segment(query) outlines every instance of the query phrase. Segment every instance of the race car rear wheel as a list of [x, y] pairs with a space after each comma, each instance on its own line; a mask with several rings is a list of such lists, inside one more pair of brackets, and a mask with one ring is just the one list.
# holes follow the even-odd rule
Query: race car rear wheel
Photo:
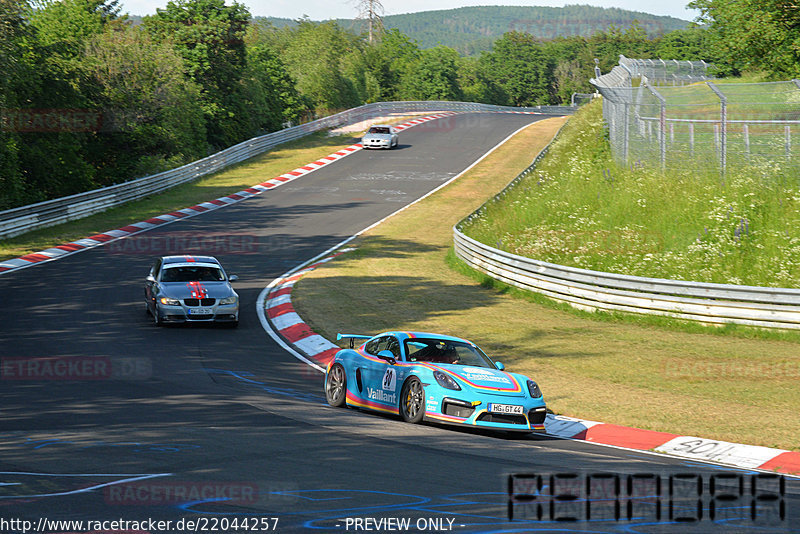
[[425, 408], [424, 404], [425, 400], [424, 389], [420, 381], [416, 377], [412, 377], [405, 382], [401, 391], [400, 412], [402, 419], [407, 422], [414, 423], [419, 423], [423, 418], [425, 412]]
[[326, 399], [329, 405], [336, 407], [340, 407], [344, 405], [346, 400], [346, 377], [344, 369], [342, 365], [337, 363], [332, 366], [326, 377], [325, 389]]

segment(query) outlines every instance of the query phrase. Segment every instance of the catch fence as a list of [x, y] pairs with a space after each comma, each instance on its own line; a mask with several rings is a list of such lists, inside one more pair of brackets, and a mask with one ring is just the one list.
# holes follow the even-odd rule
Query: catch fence
[[693, 168], [720, 171], [723, 175], [728, 169], [755, 166], [794, 172], [800, 169], [800, 80], [759, 83], [730, 83], [713, 80], [708, 73], [709, 65], [703, 62], [648, 60], [634, 60], [621, 56], [619, 65], [609, 73], [592, 80], [604, 99], [604, 118], [608, 126], [612, 151], [621, 165], [641, 164], [658, 166], [663, 170]]

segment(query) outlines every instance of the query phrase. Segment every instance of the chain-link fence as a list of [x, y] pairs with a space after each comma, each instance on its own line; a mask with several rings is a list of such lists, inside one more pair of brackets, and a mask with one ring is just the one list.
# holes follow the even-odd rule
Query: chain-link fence
[[571, 96], [571, 107], [579, 107], [592, 101], [598, 95], [594, 93], [573, 93]]
[[707, 74], [708, 63], [700, 62], [651, 60], [634, 60], [621, 56], [619, 65], [609, 73], [591, 81], [604, 97], [604, 117], [608, 126], [613, 153], [620, 164], [627, 165], [636, 163], [658, 165], [662, 168], [685, 168], [692, 165], [704, 169], [717, 169], [724, 173], [729, 168], [749, 165], [767, 165], [781, 168], [800, 167], [800, 81], [757, 83], [724, 83], [712, 80]]

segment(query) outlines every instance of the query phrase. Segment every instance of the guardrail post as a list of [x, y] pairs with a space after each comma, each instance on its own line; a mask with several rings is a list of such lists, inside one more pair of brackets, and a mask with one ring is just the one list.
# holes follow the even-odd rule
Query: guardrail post
[[727, 98], [717, 86], [712, 81], [707, 81], [706, 83], [709, 87], [717, 96], [720, 100], [720, 128], [721, 132], [720, 149], [720, 159], [721, 173], [724, 178], [726, 172], [727, 156]]

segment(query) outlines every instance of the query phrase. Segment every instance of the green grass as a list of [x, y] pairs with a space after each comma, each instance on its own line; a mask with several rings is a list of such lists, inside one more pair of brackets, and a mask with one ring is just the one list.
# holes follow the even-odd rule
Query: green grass
[[86, 218], [52, 227], [33, 231], [11, 239], [0, 240], [0, 260], [13, 258], [117, 228], [233, 193], [275, 177], [337, 151], [358, 141], [356, 137], [343, 136], [327, 137], [327, 131], [310, 135], [299, 140], [281, 145], [261, 155], [199, 180], [178, 186], [166, 192], [120, 206]]
[[767, 167], [731, 172], [723, 180], [717, 172], [662, 172], [638, 166], [623, 168], [615, 165], [604, 134], [600, 102], [583, 107], [555, 142], [547, 158], [529, 175], [499, 200], [488, 203], [480, 215], [463, 226], [466, 234], [484, 243], [533, 259], [594, 270], [659, 278], [774, 287], [800, 287], [800, 190], [797, 177], [775, 172]]
[[532, 375], [541, 384], [549, 407], [556, 413], [647, 429], [798, 450], [797, 430], [800, 426], [800, 354], [797, 336], [736, 327], [712, 329], [671, 319], [587, 313], [503, 285], [461, 267], [452, 269], [452, 226], [516, 176], [555, 133], [560, 123], [552, 118], [527, 128], [457, 181], [364, 234], [355, 243], [358, 249], [320, 267], [300, 280], [293, 292], [293, 304], [307, 323], [331, 340], [337, 332], [352, 331], [371, 333], [396, 329], [440, 332], [470, 338], [512, 370]]

